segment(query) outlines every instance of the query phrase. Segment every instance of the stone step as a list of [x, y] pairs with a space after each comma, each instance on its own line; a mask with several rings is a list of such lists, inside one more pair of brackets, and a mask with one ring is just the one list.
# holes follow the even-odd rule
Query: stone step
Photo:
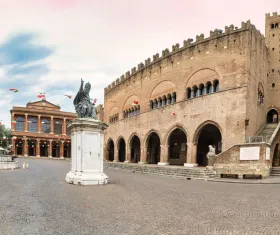
[[124, 169], [135, 172], [136, 173], [153, 174], [160, 175], [165, 175], [173, 177], [187, 178], [204, 179], [212, 178], [216, 178], [216, 176], [213, 172], [208, 169], [204, 168], [184, 168], [182, 165], [182, 168], [173, 168], [172, 166], [160, 167], [156, 165], [138, 165], [134, 163], [127, 164], [123, 163], [118, 163], [106, 162], [104, 163], [105, 167]]

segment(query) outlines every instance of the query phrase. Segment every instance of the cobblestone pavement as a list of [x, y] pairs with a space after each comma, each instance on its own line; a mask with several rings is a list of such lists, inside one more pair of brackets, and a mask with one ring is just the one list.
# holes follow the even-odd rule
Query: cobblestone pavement
[[33, 234], [47, 235], [62, 234], [107, 234], [134, 235], [173, 234], [177, 235], [184, 234], [198, 235], [209, 234], [280, 234], [280, 186], [271, 184], [263, 185], [228, 184], [193, 180], [174, 179], [162, 176], [138, 174], [123, 170], [111, 169], [104, 169], [110, 180], [110, 184], [102, 186], [86, 186], [70, 185], [65, 182], [64, 178], [70, 167], [70, 161], [41, 159], [28, 159], [29, 170], [0, 171], [0, 235], [16, 235]]

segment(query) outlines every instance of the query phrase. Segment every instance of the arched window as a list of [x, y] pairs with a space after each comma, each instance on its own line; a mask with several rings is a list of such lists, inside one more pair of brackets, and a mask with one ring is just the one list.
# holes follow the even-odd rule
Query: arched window
[[171, 104], [171, 94], [168, 94], [167, 97], [167, 105]]
[[198, 95], [198, 90], [197, 86], [194, 86], [193, 89], [193, 97], [197, 97]]
[[162, 105], [162, 100], [160, 96], [158, 99], [158, 106], [156, 107], [160, 108]]
[[205, 89], [204, 84], [200, 84], [199, 87], [199, 95], [204, 95], [205, 93]]
[[35, 118], [29, 118], [28, 123], [28, 131], [31, 132], [37, 132], [37, 119]]
[[150, 109], [153, 109], [153, 101], [151, 99], [150, 104]]
[[67, 128], [67, 127], [70, 122], [69, 120], [66, 125], [66, 135], [68, 136], [72, 135], [71, 134], [70, 128]]
[[211, 82], [207, 82], [206, 85], [206, 94], [208, 94], [212, 93], [212, 86]]
[[191, 99], [192, 97], [192, 93], [191, 88], [187, 88], [186, 92], [187, 96], [187, 99]]
[[47, 119], [42, 119], [41, 124], [41, 132], [44, 133], [50, 133], [50, 121]]
[[213, 84], [213, 90], [214, 92], [218, 92], [219, 90], [219, 81], [217, 80], [215, 80]]
[[172, 94], [172, 98], [171, 103], [173, 103], [171, 104], [176, 103], [176, 92], [173, 92]]
[[165, 106], [167, 102], [166, 96], [164, 95], [162, 99], [162, 106]]
[[153, 109], [156, 109], [157, 107], [157, 100], [155, 99], [153, 103]]
[[62, 134], [62, 122], [59, 120], [54, 120], [54, 134]]
[[16, 131], [24, 131], [24, 118], [22, 117], [17, 117], [16, 120]]

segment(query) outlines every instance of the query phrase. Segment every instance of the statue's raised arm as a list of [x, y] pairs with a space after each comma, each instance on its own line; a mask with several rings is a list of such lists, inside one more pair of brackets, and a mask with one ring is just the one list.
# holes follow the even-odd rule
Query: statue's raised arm
[[79, 90], [73, 102], [74, 106], [79, 118], [92, 118], [96, 119], [96, 109], [94, 105], [90, 102], [89, 94], [91, 87], [90, 83], [85, 84], [85, 88], [83, 88], [84, 82], [81, 78], [81, 85]]

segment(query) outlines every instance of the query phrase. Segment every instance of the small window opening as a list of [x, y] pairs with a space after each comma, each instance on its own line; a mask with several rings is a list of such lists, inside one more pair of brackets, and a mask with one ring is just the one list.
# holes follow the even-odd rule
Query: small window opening
[[272, 52], [273, 51], [276, 49], [272, 48]]
[[272, 83], [272, 88], [275, 88], [275, 83]]
[[274, 72], [274, 69], [272, 69], [272, 72]]
[[271, 29], [274, 29], [275, 26], [273, 25], [275, 24], [271, 24]]
[[276, 23], [275, 26], [275, 28], [278, 28], [278, 23]]

